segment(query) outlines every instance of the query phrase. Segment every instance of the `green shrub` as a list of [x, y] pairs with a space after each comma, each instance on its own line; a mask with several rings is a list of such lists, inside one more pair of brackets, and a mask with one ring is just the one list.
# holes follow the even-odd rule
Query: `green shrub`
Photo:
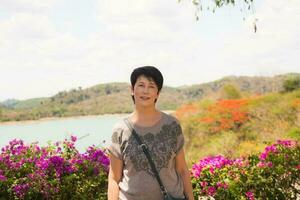
[[300, 77], [291, 77], [287, 79], [283, 82], [283, 87], [285, 92], [290, 92], [300, 88]]

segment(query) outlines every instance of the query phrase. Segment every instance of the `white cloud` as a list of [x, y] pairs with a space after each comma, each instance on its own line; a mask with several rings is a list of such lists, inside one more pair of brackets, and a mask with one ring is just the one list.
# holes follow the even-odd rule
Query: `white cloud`
[[56, 5], [58, 4], [59, 0], [1, 0], [0, 3], [0, 8], [12, 12], [43, 12], [48, 10], [52, 8]]
[[[88, 54], [86, 47], [81, 40], [68, 33], [61, 33], [57, 31], [55, 26], [51, 21], [48, 16], [35, 13], [16, 13], [8, 19], [0, 21], [0, 84], [0, 99], [4, 99], [13, 97], [24, 98], [53, 95], [58, 91], [68, 88], [76, 87], [81, 82], [76, 82], [76, 77], [80, 77], [80, 71], [82, 63], [80, 61], [82, 57]], [[72, 73], [77, 71], [77, 74]]]
[[1, 62], [0, 68], [11, 66], [18, 69], [23, 68], [34, 65], [39, 65], [39, 63], [43, 59], [39, 56], [44, 53], [40, 47], [42, 42], [49, 40], [57, 35], [57, 34], [53, 26], [47, 17], [43, 15], [35, 14], [17, 14], [13, 15], [10, 19], [0, 22], [0, 43], [2, 43], [0, 50], [0, 64]]
[[28, 42], [40, 40], [49, 38], [55, 34], [55, 29], [54, 31], [53, 25], [47, 16], [39, 14], [18, 13], [13, 15], [12, 16], [12, 17], [5, 21], [0, 21], [0, 27], [1, 33], [0, 31], [1, 38], [0, 40], [5, 41], [11, 42], [12, 40], [17, 42], [15, 43], [22, 42]]
[[[112, 52], [117, 59], [111, 59], [108, 65], [125, 67], [131, 70], [135, 67], [148, 64], [156, 65], [166, 72], [173, 71], [175, 67], [180, 72], [180, 68], [188, 63], [188, 59], [192, 56], [196, 57], [206, 43], [198, 34], [196, 30], [191, 30], [191, 27], [198, 26], [194, 17], [194, 8], [191, 4], [171, 2], [166, 0], [160, 1], [149, 1], [143, 0], [134, 2], [130, 0], [125, 1], [103, 0], [98, 0], [98, 18], [99, 22], [104, 28], [97, 36], [108, 42], [102, 44], [108, 52]], [[178, 79], [169, 83], [175, 82], [181, 84], [186, 80], [179, 79], [180, 73], [173, 75]]]

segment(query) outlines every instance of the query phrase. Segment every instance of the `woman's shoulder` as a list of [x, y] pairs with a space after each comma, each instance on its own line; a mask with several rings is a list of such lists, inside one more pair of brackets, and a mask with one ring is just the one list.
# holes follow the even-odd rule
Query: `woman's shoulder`
[[171, 113], [169, 113], [161, 111], [163, 115], [163, 118], [165, 118], [165, 121], [169, 123], [173, 123], [176, 122], [174, 123], [180, 124], [179, 120]]
[[126, 126], [125, 120], [129, 120], [128, 119], [129, 116], [124, 116], [126, 117], [123, 117], [118, 121], [114, 124], [113, 129], [112, 127], [113, 132], [121, 132], [128, 129], [127, 124]]

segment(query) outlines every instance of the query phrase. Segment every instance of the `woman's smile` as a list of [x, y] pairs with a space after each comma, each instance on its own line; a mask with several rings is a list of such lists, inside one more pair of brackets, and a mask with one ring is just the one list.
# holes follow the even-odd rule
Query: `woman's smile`
[[144, 96], [140, 97], [142, 100], [149, 100], [151, 98], [149, 97], [142, 97]]

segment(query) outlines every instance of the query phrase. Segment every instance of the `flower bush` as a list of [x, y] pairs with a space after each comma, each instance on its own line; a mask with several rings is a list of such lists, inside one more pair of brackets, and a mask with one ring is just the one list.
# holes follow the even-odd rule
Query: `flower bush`
[[106, 199], [107, 183], [109, 160], [106, 154], [100, 149], [93, 146], [89, 147], [85, 153], [80, 154], [74, 145], [77, 139], [74, 135], [70, 140], [66, 140], [49, 145], [45, 147], [39, 147], [36, 142], [26, 146], [22, 140], [13, 140], [6, 146], [1, 149], [0, 158], [0, 199]]
[[300, 192], [300, 148], [298, 143], [294, 141], [283, 141], [279, 140], [275, 144], [266, 147], [264, 152], [259, 155], [250, 155], [250, 156], [238, 159], [228, 159], [222, 156], [207, 157], [194, 164], [191, 171], [192, 173], [192, 180], [194, 191], [194, 195], [196, 199], [202, 196], [209, 196], [218, 199], [247, 199], [251, 200], [258, 199], [296, 199]]
[[[84, 153], [79, 153], [74, 146], [77, 138], [73, 135], [70, 140], [66, 140], [49, 145], [45, 147], [40, 147], [36, 142], [26, 146], [22, 140], [13, 140], [6, 146], [1, 149], [0, 158], [0, 199], [101, 199], [99, 200], [107, 199], [107, 185], [109, 160], [106, 154], [100, 149], [93, 146], [89, 147]], [[196, 199], [203, 197], [211, 197], [211, 199], [240, 199], [245, 200], [264, 199], [296, 199], [300, 192], [300, 147], [298, 143], [294, 141], [284, 140], [278, 140], [276, 143], [266, 147], [262, 153], [237, 159], [230, 159], [220, 155], [216, 156], [209, 156], [202, 159], [191, 168], [194, 195]]]

